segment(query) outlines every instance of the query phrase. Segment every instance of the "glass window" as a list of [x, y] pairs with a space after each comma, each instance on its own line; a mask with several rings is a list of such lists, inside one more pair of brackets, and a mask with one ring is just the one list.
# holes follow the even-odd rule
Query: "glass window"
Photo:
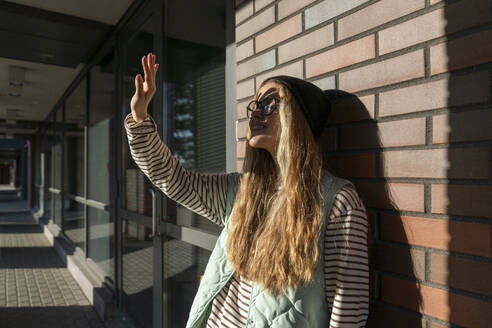
[[[111, 155], [113, 148], [111, 141], [115, 109], [115, 71], [114, 50], [110, 50], [90, 71], [90, 92], [88, 142], [88, 198], [110, 206], [111, 185], [110, 184], [112, 171]], [[109, 212], [101, 210], [88, 206], [88, 223], [89, 235], [87, 255], [110, 277], [114, 279], [113, 265], [114, 257], [114, 220]]]
[[64, 191], [74, 195], [85, 196], [84, 186], [85, 172], [84, 167], [85, 155], [84, 151], [85, 139], [86, 99], [87, 101], [86, 86], [86, 80], [84, 79], [67, 99], [65, 103], [65, 160], [64, 183]]
[[114, 225], [110, 217], [110, 212], [101, 210], [88, 206], [88, 219], [90, 223], [89, 236], [89, 251], [88, 255], [99, 267], [104, 273], [114, 281], [114, 233], [113, 235]]
[[[226, 172], [225, 87], [226, 43], [225, 14], [226, 1], [214, 1], [214, 5], [203, 6], [197, 1], [185, 4], [181, 1], [171, 0], [167, 5], [173, 14], [168, 19], [168, 33], [165, 43], [166, 59], [166, 100], [172, 119], [168, 122], [171, 133], [168, 145], [184, 167], [191, 170], [207, 173]], [[221, 230], [217, 225], [179, 205], [179, 204], [168, 206], [167, 213], [176, 224], [194, 227], [217, 233]]]
[[[122, 163], [124, 180], [122, 193], [124, 208], [130, 211], [150, 216], [152, 211], [152, 200], [149, 190], [152, 186], [150, 182], [136, 164], [131, 155], [129, 149], [126, 131], [123, 131], [122, 154]], [[141, 58], [153, 50], [153, 39], [152, 28], [153, 20], [149, 19], [144, 25], [129, 41], [125, 43], [126, 57], [125, 68], [123, 82], [123, 97], [125, 113], [123, 118], [131, 112], [130, 102], [135, 92], [135, 75], [140, 74], [144, 77]], [[153, 101], [148, 105], [149, 115], [153, 116]]]
[[88, 144], [88, 175], [88, 198], [107, 204], [110, 202], [110, 174], [111, 168], [110, 164], [111, 144], [111, 133], [115, 109], [115, 82], [114, 59], [114, 51], [110, 51], [100, 62], [91, 69], [90, 74], [90, 93]]
[[[62, 129], [63, 121], [63, 109], [61, 108], [56, 111], [55, 116], [54, 137], [52, 149], [51, 175], [52, 183], [52, 187], [57, 190], [61, 192], [62, 186], [62, 139], [63, 133]], [[53, 196], [53, 204], [54, 206], [52, 216], [54, 223], [61, 228], [62, 226], [62, 198], [59, 194], [55, 193]]]
[[[64, 191], [70, 194], [85, 197], [85, 135], [86, 101], [87, 97], [86, 90], [86, 81], [84, 78], [65, 102], [65, 145], [64, 152], [65, 164], [64, 175]], [[66, 199], [66, 206], [64, 210], [64, 232], [75, 245], [85, 250], [85, 206], [72, 199]]]
[[[167, 4], [170, 15], [166, 17], [167, 31], [164, 50], [166, 58], [165, 77], [165, 106], [170, 111], [168, 125], [170, 132], [168, 146], [186, 169], [205, 173], [226, 172], [226, 121], [225, 96], [226, 92], [225, 77], [226, 55], [226, 1], [220, 0], [208, 2], [206, 7], [199, 1], [186, 2], [175, 0], [168, 0]], [[169, 237], [165, 240], [164, 255], [164, 278], [167, 282], [169, 305], [164, 318], [170, 326], [180, 327], [185, 326], [191, 305], [210, 255], [209, 251]], [[205, 230], [218, 234], [221, 228], [199, 215], [168, 199], [167, 214], [173, 223]]]

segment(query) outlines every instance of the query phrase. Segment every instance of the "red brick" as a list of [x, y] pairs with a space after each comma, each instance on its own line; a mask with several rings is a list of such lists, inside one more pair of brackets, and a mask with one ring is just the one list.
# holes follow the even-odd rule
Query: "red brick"
[[[465, 29], [486, 22], [489, 18], [489, 8], [487, 0], [468, 0], [457, 2], [445, 7], [440, 8], [425, 14], [378, 32], [379, 34], [379, 54], [384, 54], [417, 44]], [[459, 51], [462, 57], [466, 57], [470, 56], [470, 52], [464, 50], [472, 48], [464, 48]], [[448, 57], [454, 59], [454, 53]], [[487, 48], [492, 49], [490, 45]]]
[[236, 171], [239, 172], [243, 172], [242, 168], [243, 166], [244, 161], [245, 160], [239, 159], [237, 160], [236, 161]]
[[255, 84], [254, 79], [252, 79], [239, 83], [237, 83], [236, 88], [237, 88], [236, 95], [237, 99], [242, 99], [244, 98], [253, 96], [255, 93]]
[[334, 43], [334, 29], [332, 23], [310, 33], [304, 35], [278, 47], [278, 55], [279, 63], [283, 63], [316, 51], [331, 45]]
[[433, 149], [411, 150], [385, 151], [381, 153], [381, 163], [384, 167], [380, 167], [380, 171], [384, 177], [432, 178], [465, 179], [486, 179], [490, 177], [490, 164], [491, 162], [490, 149], [486, 147], [476, 147], [472, 148], [455, 148], [449, 149], [445, 148]]
[[492, 263], [482, 262], [473, 260], [444, 254], [432, 253], [430, 263], [431, 281], [443, 285], [481, 294], [489, 296], [492, 296], [492, 280], [489, 278], [492, 277]]
[[[425, 319], [422, 319], [420, 314], [416, 312], [413, 313], [381, 302], [371, 303], [368, 319], [366, 327], [387, 327], [410, 328], [427, 328]], [[396, 322], [398, 326], [394, 326]]]
[[[490, 62], [492, 58], [492, 43], [489, 41], [492, 40], [492, 29], [474, 34], [444, 43], [441, 43], [430, 48], [430, 61], [431, 73], [432, 75], [450, 71], [483, 63]], [[473, 51], [466, 51], [469, 49], [473, 49]]]
[[248, 120], [243, 120], [245, 121], [237, 121], [237, 126], [236, 124], [237, 129], [236, 131], [236, 135], [238, 139], [247, 137], [247, 133], [249, 128], [249, 124]]
[[238, 25], [249, 17], [253, 15], [253, 3], [252, 1], [248, 1], [247, 3], [240, 6], [235, 12], [235, 19], [236, 25]]
[[253, 39], [251, 39], [236, 48], [236, 61], [238, 62], [244, 59], [253, 55], [254, 54]]
[[374, 153], [364, 153], [360, 154], [338, 154], [330, 155], [325, 160], [329, 167], [331, 172], [338, 176], [347, 177], [374, 177], [374, 173], [375, 157]]
[[439, 115], [433, 116], [433, 143], [435, 144], [459, 142], [469, 141], [492, 140], [492, 112], [492, 108], [488, 109]]
[[237, 158], [243, 158], [245, 157], [246, 143], [248, 141], [240, 141], [236, 143], [236, 148]]
[[388, 302], [416, 311], [418, 310], [427, 315], [462, 326], [478, 328], [484, 328], [489, 326], [492, 321], [492, 303], [487, 302], [474, 298], [423, 285], [419, 287], [422, 300], [421, 309], [417, 307], [418, 292], [414, 282], [404, 280], [387, 276], [382, 276], [382, 300]]
[[387, 209], [391, 209], [399, 211], [409, 211], [424, 212], [424, 184], [400, 183], [390, 183], [368, 182], [360, 182], [355, 184], [361, 196], [366, 201], [369, 207]]
[[328, 120], [330, 124], [334, 124], [372, 119], [374, 118], [374, 109], [375, 99], [374, 95], [368, 95], [361, 97], [352, 97], [352, 96], [336, 102], [332, 109]]
[[301, 14], [299, 14], [281, 23], [276, 25], [270, 29], [255, 37], [256, 52], [257, 53], [291, 37], [302, 32], [302, 21]]
[[352, 92], [379, 87], [417, 78], [424, 76], [424, 57], [423, 50], [419, 50], [413, 52], [389, 59], [375, 63], [345, 72], [339, 73], [339, 88], [346, 91]]
[[425, 144], [425, 118], [416, 118], [397, 121], [383, 122], [371, 122], [363, 124], [341, 128], [340, 143], [342, 149], [384, 148], [389, 147], [423, 145]]
[[237, 80], [242, 80], [248, 77], [259, 73], [275, 67], [276, 63], [276, 58], [275, 51], [274, 49], [267, 52], [243, 62], [237, 66], [236, 71]]
[[247, 117], [246, 111], [246, 107], [253, 98], [251, 98], [247, 100], [242, 102], [238, 102], [237, 105], [237, 119], [246, 119]]
[[261, 13], [251, 19], [237, 27], [235, 31], [236, 38], [236, 42], [239, 42], [248, 37], [258, 32], [271, 25], [275, 22], [275, 7], [273, 6], [267, 9]]
[[306, 76], [310, 78], [364, 61], [375, 57], [375, 38], [373, 34], [365, 37], [340, 46], [306, 59]]
[[492, 218], [492, 202], [490, 201], [492, 198], [492, 186], [488, 185], [468, 185], [446, 184], [431, 184], [431, 209], [432, 213], [448, 214], [455, 215], [463, 215], [481, 217]]
[[328, 1], [323, 1], [305, 10], [305, 28], [308, 29], [312, 27], [327, 21], [352, 9], [370, 0], [326, 0]]
[[368, 30], [377, 26], [393, 20], [425, 7], [425, 0], [381, 0], [354, 13], [339, 20], [338, 23], [338, 39], [341, 40]]
[[434, 219], [388, 214], [381, 214], [380, 228], [381, 238], [383, 240], [439, 249], [490, 257], [492, 253], [490, 245], [492, 241], [492, 231], [489, 224], [474, 223], [439, 219]]
[[410, 277], [414, 277], [420, 280], [425, 280], [425, 252], [421, 250], [411, 249], [399, 246], [379, 245], [375, 245], [373, 248], [375, 261], [373, 263], [376, 269], [399, 274], [405, 275]]
[[278, 18], [279, 20], [295, 12], [304, 7], [308, 6], [308, 5], [317, 0], [284, 0], [280, 2], [279, 2], [277, 6], [278, 6]]
[[269, 77], [279, 75], [287, 75], [292, 76], [303, 79], [303, 66], [302, 61], [298, 61], [281, 67], [263, 74], [259, 75], [256, 77], [257, 85], [258, 88], [263, 81]]
[[489, 101], [490, 97], [490, 92], [489, 71], [481, 71], [475, 73], [439, 80], [380, 93], [379, 116], [385, 116], [403, 114], [462, 105], [471, 103], [484, 102]]
[[255, 8], [255, 12], [259, 11], [260, 10], [272, 3], [275, 0], [254, 0]]

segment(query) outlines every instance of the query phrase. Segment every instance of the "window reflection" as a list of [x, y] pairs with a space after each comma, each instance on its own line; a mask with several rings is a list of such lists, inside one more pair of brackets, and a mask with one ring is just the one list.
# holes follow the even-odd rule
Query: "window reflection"
[[[84, 78], [65, 102], [65, 146], [64, 151], [65, 155], [64, 186], [64, 192], [74, 195], [85, 197], [85, 124], [86, 116], [87, 82]], [[64, 214], [64, 231], [68, 238], [77, 246], [85, 250], [85, 210], [83, 205], [71, 199], [67, 199]]]

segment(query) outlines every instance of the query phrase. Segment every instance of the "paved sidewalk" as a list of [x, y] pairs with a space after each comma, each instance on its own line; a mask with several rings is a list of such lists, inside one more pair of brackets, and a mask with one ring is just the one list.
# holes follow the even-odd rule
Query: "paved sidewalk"
[[105, 327], [74, 279], [66, 268], [56, 252], [37, 225], [30, 225], [18, 226], [13, 225], [9, 226], [0, 226], [0, 328], [18, 328], [31, 327], [42, 328], [73, 327], [88, 328]]

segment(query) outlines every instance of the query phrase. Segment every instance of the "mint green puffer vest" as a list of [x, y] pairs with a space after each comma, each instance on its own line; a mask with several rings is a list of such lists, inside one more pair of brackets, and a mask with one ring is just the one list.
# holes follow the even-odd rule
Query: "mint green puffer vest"
[[[271, 327], [275, 328], [304, 327], [315, 328], [328, 326], [330, 315], [325, 296], [325, 287], [323, 271], [323, 250], [325, 231], [328, 223], [329, 215], [337, 193], [345, 184], [353, 185], [350, 181], [333, 175], [327, 171], [323, 169], [321, 189], [324, 199], [324, 220], [322, 232], [318, 241], [319, 253], [319, 261], [314, 279], [308, 284], [294, 289], [290, 287], [280, 295], [272, 296], [265, 292], [261, 284], [253, 283], [247, 323], [248, 328]], [[226, 255], [226, 245], [234, 199], [239, 179], [239, 175], [229, 181], [227, 192], [227, 202], [225, 216], [225, 225], [219, 237], [211, 255], [192, 305], [186, 328], [198, 328], [205, 327], [212, 306], [212, 302], [215, 297], [226, 284], [235, 272]]]

